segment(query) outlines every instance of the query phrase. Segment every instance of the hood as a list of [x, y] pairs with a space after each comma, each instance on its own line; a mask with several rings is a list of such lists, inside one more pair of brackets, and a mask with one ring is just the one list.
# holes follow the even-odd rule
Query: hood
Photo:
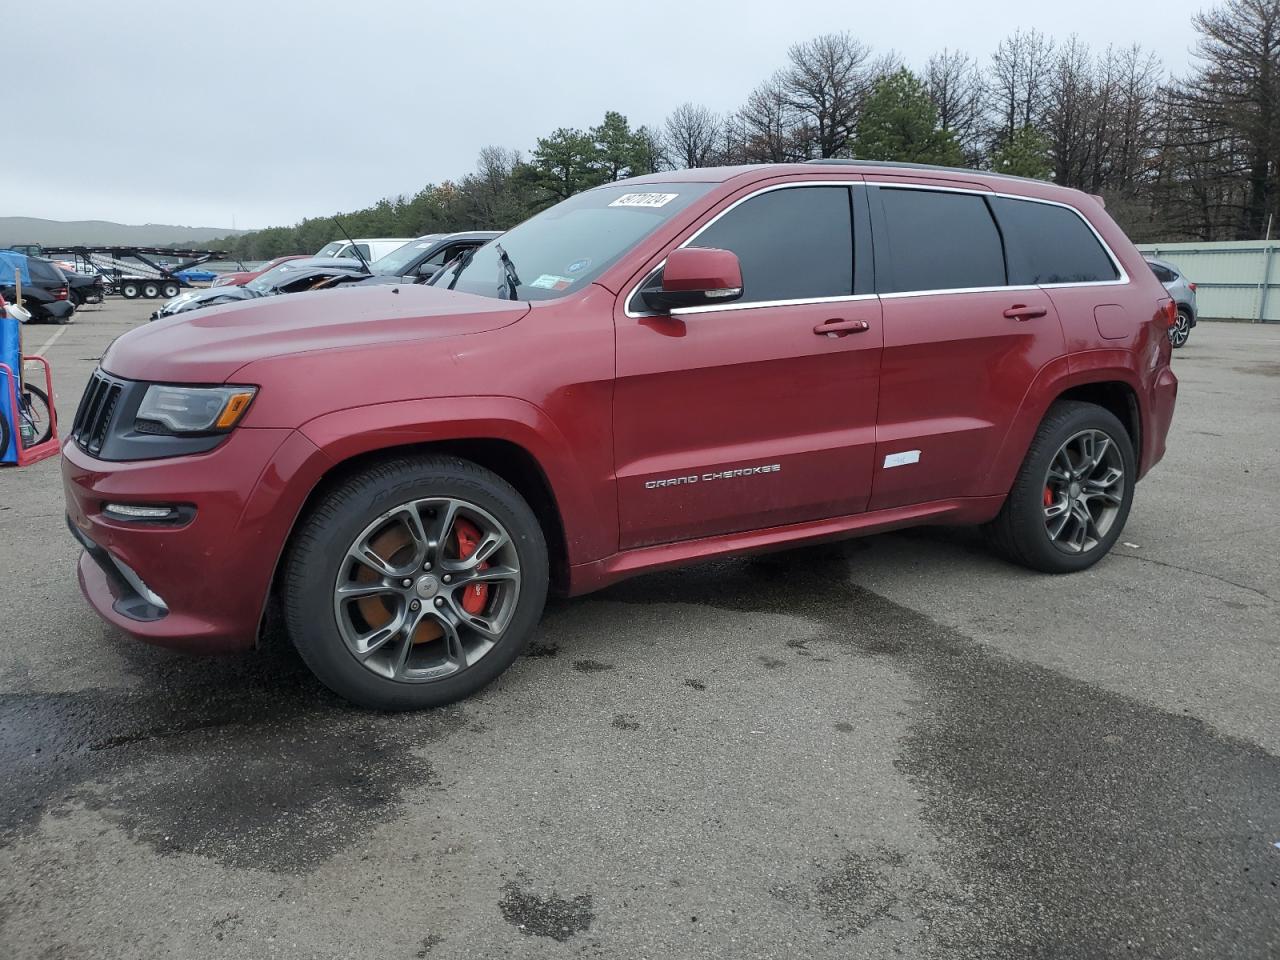
[[323, 350], [427, 340], [492, 330], [516, 322], [530, 310], [527, 302], [499, 300], [424, 286], [358, 286], [257, 299], [164, 318], [124, 334], [111, 344], [101, 361], [103, 369], [122, 378], [181, 383], [222, 383], [247, 363], [267, 358]]

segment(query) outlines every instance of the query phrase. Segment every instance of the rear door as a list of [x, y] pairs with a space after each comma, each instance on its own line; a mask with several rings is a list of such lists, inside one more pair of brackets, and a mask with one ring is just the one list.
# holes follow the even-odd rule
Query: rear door
[[[727, 202], [685, 244], [732, 250], [741, 260], [745, 295], [734, 303], [681, 310], [668, 317], [647, 313], [639, 294], [619, 303], [616, 321], [615, 456], [623, 549], [861, 512], [869, 499], [881, 338], [880, 303], [871, 291], [869, 221], [860, 184], [794, 184], [761, 189]], [[842, 329], [825, 333], [823, 325], [841, 321]], [[660, 286], [660, 270], [646, 282]]]
[[883, 302], [884, 344], [871, 509], [998, 493], [981, 486], [1033, 378], [1044, 365], [1065, 353], [1064, 338], [1052, 300], [1035, 285], [1010, 285], [1004, 244], [991, 208], [992, 196], [980, 189], [968, 190], [889, 181], [868, 188], [875, 241], [876, 285]]

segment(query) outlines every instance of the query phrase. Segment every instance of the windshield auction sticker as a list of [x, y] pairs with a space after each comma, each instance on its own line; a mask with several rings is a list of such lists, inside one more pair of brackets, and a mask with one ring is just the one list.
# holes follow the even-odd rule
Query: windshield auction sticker
[[610, 207], [635, 207], [654, 208], [661, 207], [677, 198], [680, 194], [672, 193], [632, 193], [620, 196], [609, 204]]

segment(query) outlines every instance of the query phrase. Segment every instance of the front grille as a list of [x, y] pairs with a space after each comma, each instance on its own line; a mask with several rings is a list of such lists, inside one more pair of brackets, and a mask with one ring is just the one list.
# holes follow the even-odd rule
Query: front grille
[[72, 436], [88, 453], [99, 454], [108, 435], [112, 420], [123, 389], [122, 385], [108, 378], [99, 371], [95, 371], [84, 393], [73, 423]]

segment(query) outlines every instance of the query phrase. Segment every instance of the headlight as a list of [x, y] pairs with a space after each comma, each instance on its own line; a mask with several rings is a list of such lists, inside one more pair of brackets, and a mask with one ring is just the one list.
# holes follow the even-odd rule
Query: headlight
[[136, 415], [135, 429], [141, 433], [193, 434], [202, 433], [219, 433], [229, 431], [242, 419], [256, 393], [256, 387], [236, 386], [214, 387], [189, 387], [162, 385], [151, 385], [147, 389]]
[[229, 284], [231, 281], [231, 277], [220, 277], [213, 280], [211, 286], [216, 287]]

